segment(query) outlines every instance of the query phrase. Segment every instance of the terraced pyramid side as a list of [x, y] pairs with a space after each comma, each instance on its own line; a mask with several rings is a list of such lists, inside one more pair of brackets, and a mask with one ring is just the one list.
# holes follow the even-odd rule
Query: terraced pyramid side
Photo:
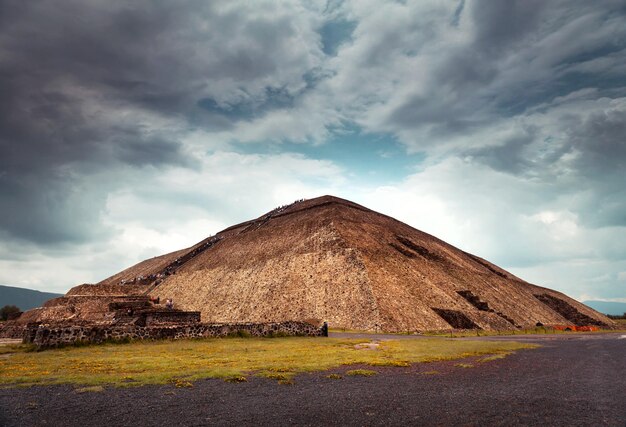
[[327, 206], [326, 209], [315, 209], [277, 216], [266, 222], [246, 223], [218, 234], [222, 239], [214, 249], [203, 253], [180, 269], [152, 291], [152, 295], [173, 297], [175, 302], [186, 309], [199, 310], [206, 321], [226, 322], [239, 321], [274, 321], [292, 319], [324, 319], [332, 324], [352, 328], [373, 329], [380, 321], [367, 270], [357, 248], [347, 245], [335, 226], [336, 206]]
[[110, 277], [95, 285], [81, 285], [70, 290], [66, 296], [49, 302], [42, 308], [26, 313], [22, 318], [34, 321], [61, 318], [94, 321], [112, 316], [110, 306], [147, 298], [173, 299], [177, 308], [201, 312], [203, 322], [259, 322], [293, 320], [327, 320], [332, 326], [354, 329], [401, 331], [449, 329], [511, 329], [533, 327], [538, 323], [549, 325], [589, 325], [615, 327], [614, 321], [559, 292], [529, 284], [497, 266], [394, 219], [348, 201], [330, 195], [278, 208], [256, 219], [232, 226], [186, 249], [143, 261]]

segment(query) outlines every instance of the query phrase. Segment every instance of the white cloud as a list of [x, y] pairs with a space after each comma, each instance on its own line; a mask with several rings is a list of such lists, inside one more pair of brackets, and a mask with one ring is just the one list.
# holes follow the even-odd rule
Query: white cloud
[[[118, 271], [144, 259], [189, 246], [233, 224], [259, 216], [279, 205], [288, 203], [303, 197], [310, 198], [328, 194], [341, 194], [348, 183], [343, 176], [343, 171], [331, 162], [309, 159], [297, 154], [248, 155], [231, 152], [217, 152], [198, 159], [200, 167], [193, 169], [179, 167], [166, 169], [146, 180], [144, 174], [126, 175], [126, 186], [109, 194], [101, 220], [103, 225], [113, 230], [113, 234], [92, 242], [79, 245], [68, 245], [63, 250], [9, 242], [0, 244], [0, 283], [43, 290], [62, 292], [79, 283], [99, 281]], [[8, 256], [13, 252], [28, 252], [27, 257]]]
[[[56, 290], [84, 281], [94, 281], [143, 258], [187, 246], [231, 224], [245, 220], [298, 198], [334, 194], [383, 212], [495, 262], [532, 281], [576, 294], [612, 297], [623, 289], [626, 254], [625, 150], [626, 99], [620, 71], [626, 67], [623, 16], [614, 3], [518, 2], [515, 8], [469, 1], [457, 17], [459, 3], [434, 1], [379, 2], [374, 0], [327, 4], [291, 1], [203, 3], [141, 12], [141, 7], [121, 11], [114, 5], [76, 2], [71, 9], [39, 4], [12, 10], [15, 24], [0, 34], [0, 49], [18, 74], [8, 102], [11, 112], [42, 112], [41, 116], [25, 115], [24, 125], [0, 141], [10, 141], [9, 156], [0, 156], [0, 185], [11, 177], [9, 196], [18, 183], [29, 197], [8, 198], [23, 214], [4, 228], [28, 240], [28, 214], [40, 210], [41, 230], [63, 229], [38, 246], [8, 239], [0, 243], [0, 282]], [[322, 146], [345, 128], [360, 127], [365, 132], [384, 133], [425, 158], [418, 171], [394, 185], [362, 184], [356, 171], [340, 168], [332, 161], [285, 152], [281, 141]], [[324, 55], [320, 29], [331, 20], [354, 22], [354, 32], [331, 56]], [[29, 164], [33, 158], [46, 159], [28, 175], [14, 165]], [[91, 36], [88, 54], [79, 42], [81, 34]], [[119, 27], [124, 21], [134, 29], [131, 37]], [[65, 238], [65, 246], [53, 246], [57, 234]]]
[[470, 162], [449, 158], [408, 178], [397, 186], [363, 190], [357, 197], [360, 203], [390, 215], [462, 249], [488, 259], [524, 279], [534, 283], [563, 291], [576, 297], [586, 292], [599, 297], [618, 297], [626, 294], [623, 278], [626, 262], [626, 227], [589, 228], [570, 210], [576, 208], [576, 197], [548, 198], [541, 184], [486, 168], [478, 169]]

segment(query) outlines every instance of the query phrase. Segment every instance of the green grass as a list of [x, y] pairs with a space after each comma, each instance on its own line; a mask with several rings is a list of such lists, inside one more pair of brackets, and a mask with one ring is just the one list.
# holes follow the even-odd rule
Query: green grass
[[408, 361], [404, 360], [379, 360], [368, 363], [372, 366], [377, 366], [398, 367], [410, 367], [411, 365], [412, 364]]
[[0, 346], [0, 355], [9, 354], [18, 352], [22, 352], [35, 351], [36, 347], [31, 345], [19, 344], [10, 344], [8, 345], [4, 345]]
[[262, 377], [279, 381], [288, 381], [292, 379], [294, 375], [294, 373], [286, 373], [266, 372], [262, 372], [256, 375]]
[[466, 363], [458, 363], [454, 365], [455, 367], [466, 368], [473, 368], [474, 366], [474, 365]]
[[220, 378], [226, 381], [241, 382], [251, 375], [269, 378], [288, 384], [297, 373], [321, 371], [346, 365], [405, 366], [416, 363], [458, 359], [473, 356], [489, 356], [537, 346], [512, 342], [469, 341], [456, 341], [433, 338], [381, 342], [377, 350], [357, 350], [354, 346], [368, 339], [352, 339], [293, 337], [288, 338], [243, 338], [134, 342], [122, 345], [108, 344], [83, 347], [69, 347], [38, 352], [27, 346], [0, 347], [4, 354], [0, 359], [0, 386], [66, 384], [89, 386], [109, 385], [126, 386], [169, 383], [182, 387], [201, 378]]
[[92, 392], [90, 393], [96, 392], [100, 392], [104, 391], [104, 387], [100, 386], [86, 386], [88, 387], [77, 388], [73, 391], [76, 393], [87, 393]]
[[[379, 331], [378, 334], [391, 335], [410, 335], [417, 334], [425, 336], [458, 338], [467, 337], [494, 336], [513, 336], [533, 334], [561, 334], [584, 333], [606, 333], [625, 332], [626, 324], [626, 319], [612, 319], [620, 325], [620, 329], [616, 330], [606, 329], [601, 329], [597, 331], [589, 332], [577, 332], [557, 330], [549, 327], [538, 327], [514, 330], [484, 330], [480, 329], [474, 330], [443, 330], [421, 331], [391, 332], [385, 332]], [[372, 330], [356, 330], [331, 328], [330, 332], [339, 332], [343, 333], [377, 335]]]
[[354, 370], [348, 370], [345, 375], [352, 376], [373, 376], [378, 374], [376, 371], [363, 369], [358, 369]]
[[599, 334], [600, 333], [609, 333], [620, 332], [615, 330], [601, 329], [597, 331], [587, 332], [583, 332], [565, 331], [542, 327], [536, 327], [536, 328], [516, 330], [504, 330], [500, 331], [496, 330], [479, 330], [431, 331], [426, 331], [422, 333], [422, 335], [429, 336], [435, 336], [456, 338], [465, 337], [494, 336], [518, 336], [532, 334], [568, 334], [591, 333]]
[[500, 353], [498, 354], [490, 355], [482, 358], [477, 361], [481, 363], [493, 361], [505, 358], [506, 357], [510, 354], [508, 353]]
[[245, 376], [239, 375], [232, 375], [225, 378], [224, 379], [225, 383], [226, 382], [236, 383], [247, 382], [247, 378]]

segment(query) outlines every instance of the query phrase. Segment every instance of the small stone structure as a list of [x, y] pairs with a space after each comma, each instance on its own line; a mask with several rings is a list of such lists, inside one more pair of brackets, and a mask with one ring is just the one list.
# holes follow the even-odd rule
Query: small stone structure
[[50, 348], [79, 343], [102, 343], [108, 341], [141, 340], [148, 339], [173, 339], [242, 336], [268, 337], [275, 336], [324, 336], [324, 329], [305, 322], [287, 321], [271, 323], [251, 323], [211, 324], [199, 323], [140, 326], [131, 324], [120, 325], [110, 324], [86, 324], [82, 325], [72, 324], [46, 324], [30, 323], [23, 331], [23, 342], [35, 344], [39, 349]]
[[166, 310], [162, 311], [153, 311], [145, 314], [145, 326], [172, 324], [183, 325], [187, 324], [200, 323], [201, 315], [200, 311], [179, 311]]
[[99, 295], [72, 295], [56, 298], [45, 303], [44, 307], [27, 312], [25, 316], [0, 325], [0, 337], [11, 338], [22, 338], [23, 342], [33, 344], [42, 349], [82, 343], [95, 344], [110, 341], [173, 339], [236, 336], [322, 336], [324, 332], [321, 327], [314, 322], [287, 321], [270, 323], [201, 323], [201, 313], [197, 311], [186, 311], [162, 306], [158, 300], [147, 295]]
[[134, 310], [129, 313], [128, 310], [116, 310], [112, 323], [118, 326], [129, 324], [140, 326], [173, 325], [184, 325], [200, 323], [201, 319], [201, 313], [197, 311], [185, 311], [169, 309], [154, 309], [153, 308], [144, 310], [138, 309]]
[[12, 322], [4, 322], [4, 324], [0, 324], [0, 338], [18, 339], [23, 337], [24, 329], [23, 325], [17, 325]]

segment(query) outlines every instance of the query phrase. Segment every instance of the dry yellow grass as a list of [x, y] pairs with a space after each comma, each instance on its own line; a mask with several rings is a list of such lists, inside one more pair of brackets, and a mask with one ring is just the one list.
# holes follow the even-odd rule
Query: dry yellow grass
[[474, 365], [466, 363], [459, 363], [455, 364], [455, 367], [464, 368], [473, 368], [474, 366]]
[[74, 348], [65, 348], [41, 352], [30, 352], [24, 347], [14, 347], [11, 354], [6, 354], [0, 360], [0, 385], [41, 385], [67, 383], [85, 385], [105, 385], [128, 386], [150, 384], [178, 383], [182, 384], [203, 378], [244, 379], [251, 374], [289, 382], [296, 373], [326, 370], [344, 365], [363, 364], [382, 366], [406, 366], [410, 363], [457, 359], [472, 356], [502, 354], [536, 346], [512, 342], [464, 341], [454, 341], [437, 338], [410, 340], [386, 341], [381, 343], [377, 350], [357, 350], [354, 346], [368, 340], [296, 337], [268, 339], [258, 338], [209, 339], [201, 340], [138, 342], [121, 345], [112, 344]]
[[432, 331], [425, 331], [420, 334], [427, 336], [435, 336], [455, 338], [466, 337], [499, 336], [511, 336], [535, 334], [542, 335], [567, 334], [571, 335], [580, 334], [588, 334], [617, 333], [625, 330], [623, 328], [617, 329], [602, 329], [595, 331], [579, 332], [559, 330], [551, 327], [534, 327], [536, 328], [531, 328], [515, 330], [456, 330], [452, 331], [448, 330]]
[[346, 375], [351, 376], [367, 376], [365, 377], [373, 376], [378, 374], [378, 372], [371, 370], [361, 369], [358, 369], [354, 370], [350, 370], [346, 372]]

